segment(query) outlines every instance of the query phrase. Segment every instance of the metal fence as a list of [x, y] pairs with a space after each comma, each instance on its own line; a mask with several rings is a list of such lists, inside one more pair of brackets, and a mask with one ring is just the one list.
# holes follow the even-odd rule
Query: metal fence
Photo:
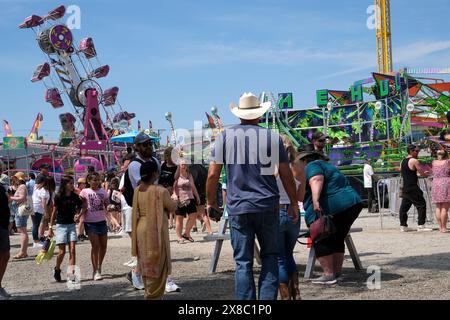
[[[402, 199], [400, 197], [400, 188], [402, 184], [402, 177], [392, 177], [385, 179], [380, 179], [377, 183], [377, 190], [380, 221], [381, 228], [383, 228], [383, 216], [388, 213], [392, 216], [398, 216]], [[419, 185], [424, 194], [424, 196], [427, 206], [427, 222], [435, 222], [434, 214], [436, 208], [432, 201], [431, 195], [432, 177], [419, 177]], [[413, 220], [416, 221], [416, 210], [413, 205], [408, 213], [413, 213]], [[386, 209], [384, 204], [387, 197], [389, 205]], [[388, 188], [383, 188], [385, 184]]]

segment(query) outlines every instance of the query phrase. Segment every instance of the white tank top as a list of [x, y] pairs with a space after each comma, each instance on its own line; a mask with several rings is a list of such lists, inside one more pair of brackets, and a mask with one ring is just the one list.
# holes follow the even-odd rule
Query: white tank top
[[[283, 204], [282, 205], [286, 204], [290, 204], [290, 200], [285, 190], [280, 177], [278, 175], [276, 179], [279, 191], [280, 197], [279, 204]], [[294, 177], [294, 179], [296, 186], [296, 190], [297, 190], [301, 183], [296, 179]]]

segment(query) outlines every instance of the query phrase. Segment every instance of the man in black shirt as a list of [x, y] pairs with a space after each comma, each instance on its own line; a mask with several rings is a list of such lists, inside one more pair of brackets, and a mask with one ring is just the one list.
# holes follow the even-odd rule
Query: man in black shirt
[[[177, 170], [178, 166], [173, 162], [171, 155], [174, 147], [169, 147], [164, 150], [164, 162], [161, 166], [161, 173], [159, 178], [157, 182], [168, 190], [171, 195], [173, 191], [173, 187], [175, 180], [175, 174]], [[171, 212], [169, 222], [169, 228], [172, 229], [174, 228], [174, 214], [175, 213]]]
[[403, 181], [403, 190], [402, 201], [399, 212], [400, 224], [400, 230], [403, 232], [411, 231], [408, 227], [407, 222], [408, 216], [408, 212], [412, 205], [416, 206], [418, 213], [418, 224], [417, 231], [432, 231], [434, 230], [425, 226], [427, 205], [423, 195], [423, 191], [419, 188], [418, 176], [427, 176], [428, 171], [423, 171], [418, 157], [420, 150], [419, 146], [412, 145], [408, 145], [408, 157], [401, 162], [401, 173]]
[[[9, 224], [10, 212], [8, 202], [8, 197], [6, 191], [2, 185], [0, 185], [0, 300], [5, 300], [10, 298], [10, 296], [2, 286], [2, 281], [10, 256], [10, 246], [8, 226]], [[2, 165], [0, 162], [0, 172]]]

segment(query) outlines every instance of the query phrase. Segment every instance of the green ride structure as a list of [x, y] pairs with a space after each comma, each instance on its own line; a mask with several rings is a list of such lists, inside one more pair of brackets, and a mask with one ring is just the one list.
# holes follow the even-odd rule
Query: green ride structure
[[374, 170], [379, 174], [398, 175], [400, 162], [406, 155], [406, 146], [410, 143], [418, 143], [430, 150], [430, 156], [421, 158], [422, 162], [426, 164], [431, 162], [434, 151], [445, 148], [450, 149], [450, 133], [448, 124], [450, 120], [450, 84], [440, 79], [412, 77], [406, 69], [392, 74], [373, 73], [372, 77], [355, 82], [346, 91], [325, 89], [316, 91], [317, 107], [304, 110], [293, 110], [292, 94], [288, 93], [279, 94], [277, 99], [270, 93], [262, 93], [261, 101], [272, 101], [273, 106], [261, 122], [261, 126], [274, 129], [289, 136], [297, 147], [310, 143], [313, 133], [319, 130], [329, 136], [327, 151], [330, 161], [348, 176], [361, 176], [365, 159], [372, 157]]

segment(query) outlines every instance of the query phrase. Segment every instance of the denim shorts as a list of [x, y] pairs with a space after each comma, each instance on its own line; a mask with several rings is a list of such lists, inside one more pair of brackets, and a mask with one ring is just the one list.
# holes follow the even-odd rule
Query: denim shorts
[[10, 246], [9, 231], [8, 229], [0, 228], [0, 252], [9, 252], [10, 250]]
[[76, 227], [75, 223], [71, 224], [58, 224], [57, 223], [55, 232], [56, 238], [56, 245], [63, 244], [68, 244], [71, 242], [77, 242], [77, 238]]
[[19, 216], [18, 213], [15, 217], [15, 223], [17, 228], [26, 228], [27, 226], [27, 222], [29, 218], [29, 215], [21, 216]]
[[90, 234], [101, 235], [107, 235], [108, 231], [107, 225], [106, 221], [102, 221], [98, 222], [84, 222], [85, 230], [88, 235]]

